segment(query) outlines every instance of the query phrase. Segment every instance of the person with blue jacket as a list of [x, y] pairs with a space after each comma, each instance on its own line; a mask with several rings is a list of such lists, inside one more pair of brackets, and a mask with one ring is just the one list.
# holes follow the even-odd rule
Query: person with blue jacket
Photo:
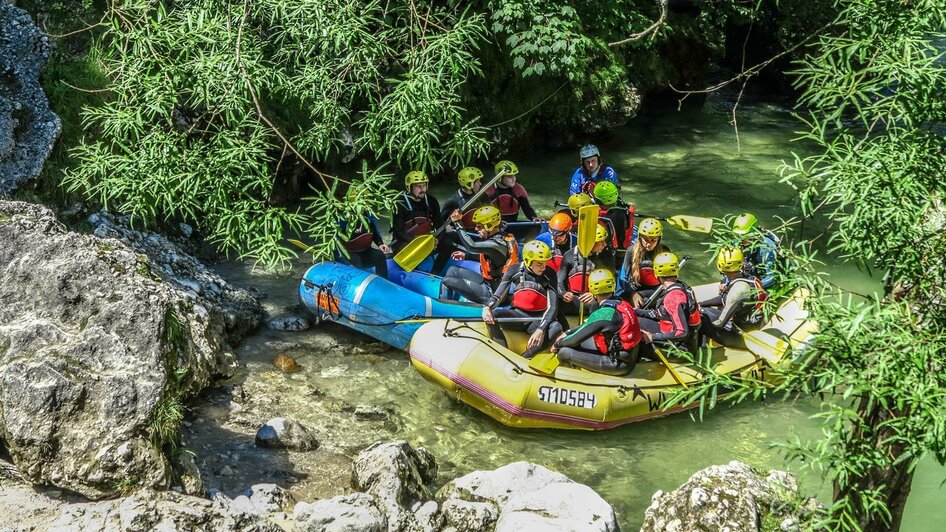
[[750, 213], [742, 213], [733, 221], [733, 232], [743, 238], [740, 245], [745, 257], [745, 262], [742, 270], [744, 274], [753, 276], [759, 279], [763, 288], [768, 289], [774, 285], [778, 276], [780, 238], [771, 231], [758, 225], [757, 217]]
[[580, 153], [580, 158], [581, 166], [574, 171], [571, 181], [569, 192], [570, 195], [581, 193], [592, 195], [596, 184], [603, 181], [607, 181], [612, 183], [617, 186], [619, 184], [617, 174], [613, 168], [607, 165], [602, 164], [599, 151], [595, 145], [590, 144], [581, 148]]

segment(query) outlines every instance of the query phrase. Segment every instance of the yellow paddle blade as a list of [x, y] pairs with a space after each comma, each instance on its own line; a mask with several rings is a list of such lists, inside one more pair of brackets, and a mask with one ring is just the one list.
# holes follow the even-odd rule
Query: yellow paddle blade
[[672, 226], [689, 231], [704, 233], [710, 233], [712, 229], [713, 221], [711, 218], [685, 215], [678, 215], [668, 218], [667, 220]]
[[764, 331], [758, 330], [745, 332], [743, 336], [750, 352], [759, 357], [764, 359], [769, 365], [774, 366], [779, 363], [784, 355], [791, 350], [791, 346], [789, 342]]
[[577, 236], [579, 253], [584, 257], [588, 257], [595, 243], [595, 238], [598, 219], [599, 209], [598, 205], [587, 205], [579, 209]]
[[548, 352], [544, 353], [539, 353], [529, 360], [529, 367], [541, 373], [548, 375], [553, 374], [555, 369], [559, 366], [560, 362], [556, 354]]
[[670, 363], [659, 349], [655, 349], [654, 351], [671, 374], [674, 379], [678, 384], [682, 385], [684, 389], [689, 389], [689, 386], [684, 382], [680, 376], [675, 370]]
[[294, 239], [286, 239], [289, 243], [307, 252], [312, 248], [308, 245], [298, 240]]
[[405, 246], [400, 252], [395, 255], [394, 260], [402, 269], [409, 272], [413, 270], [433, 252], [436, 242], [433, 234], [428, 234], [417, 237]]

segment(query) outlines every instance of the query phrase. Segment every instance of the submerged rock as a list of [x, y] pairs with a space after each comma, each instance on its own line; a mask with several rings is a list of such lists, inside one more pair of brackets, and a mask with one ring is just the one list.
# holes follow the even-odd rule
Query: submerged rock
[[266, 323], [267, 329], [282, 331], [297, 332], [307, 330], [311, 327], [309, 320], [303, 316], [290, 315], [271, 319]]
[[255, 437], [256, 446], [278, 449], [284, 448], [296, 451], [308, 451], [317, 449], [320, 445], [314, 433], [303, 425], [290, 419], [280, 417], [269, 420], [266, 424], [259, 428]]
[[9, 194], [21, 183], [39, 176], [56, 140], [61, 132], [61, 121], [51, 110], [46, 96], [38, 80], [51, 52], [51, 42], [34, 23], [27, 12], [7, 2], [0, 2], [0, 196]]
[[769, 471], [764, 477], [744, 463], [733, 461], [726, 465], [712, 466], [693, 474], [688, 481], [674, 491], [667, 493], [659, 491], [654, 494], [651, 505], [646, 510], [642, 532], [661, 531], [672, 532], [730, 530], [746, 531], [773, 530], [798, 530], [801, 524], [823, 509], [817, 501], [800, 497], [795, 479], [791, 474], [774, 470]]
[[205, 387], [215, 377], [231, 373], [234, 359], [226, 341], [262, 314], [258, 306], [237, 315], [206, 300], [189, 298], [181, 289], [151, 274], [143, 257], [120, 241], [67, 232], [48, 208], [27, 203], [0, 201], [0, 352], [0, 436], [22, 475], [32, 483], [58, 486], [94, 499], [108, 497], [137, 488], [168, 488], [172, 469], [161, 448], [164, 441], [177, 435], [184, 399]]
[[575, 482], [565, 476], [538, 465], [524, 462], [516, 462], [488, 472], [477, 471], [452, 481], [437, 492], [437, 500], [441, 502], [442, 513], [447, 525], [458, 530], [481, 531], [491, 530], [502, 531], [529, 530], [615, 531], [619, 529], [613, 509], [604, 499], [589, 487]]
[[276, 355], [273, 361], [273, 364], [275, 368], [287, 373], [294, 373], [302, 370], [302, 367], [291, 357], [283, 353], [281, 353]]

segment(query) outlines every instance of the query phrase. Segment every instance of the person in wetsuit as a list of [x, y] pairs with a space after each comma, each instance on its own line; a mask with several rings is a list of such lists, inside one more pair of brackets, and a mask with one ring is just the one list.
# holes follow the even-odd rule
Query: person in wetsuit
[[769, 289], [777, 282], [780, 257], [780, 238], [771, 231], [759, 225], [756, 216], [750, 213], [742, 213], [733, 221], [733, 232], [742, 237], [741, 246], [745, 259], [742, 271], [747, 275], [757, 277], [764, 288]]
[[563, 256], [557, 277], [558, 283], [558, 291], [562, 296], [562, 309], [574, 314], [578, 314], [580, 310], [580, 303], [584, 303], [588, 309], [592, 310], [598, 306], [592, 294], [586, 291], [587, 287], [585, 278], [592, 270], [603, 268], [613, 272], [613, 254], [607, 247], [606, 241], [608, 236], [607, 231], [603, 226], [597, 225], [595, 235], [595, 243], [587, 259], [580, 255], [577, 245], [571, 249]]
[[598, 222], [606, 226], [609, 231], [609, 246], [613, 249], [625, 247], [625, 239], [629, 222], [627, 208], [617, 206], [619, 190], [612, 182], [602, 182], [594, 189], [594, 196], [599, 206], [599, 213]]
[[[336, 261], [349, 264], [360, 269], [366, 269], [374, 265], [376, 274], [383, 278], [387, 278], [387, 259], [386, 254], [392, 251], [383, 241], [377, 217], [369, 213], [363, 217], [351, 223], [344, 219], [339, 220], [339, 234], [349, 233], [348, 238], [342, 241], [342, 246], [348, 255], [338, 250], [335, 254]], [[352, 185], [346, 195], [349, 202], [354, 202], [363, 191], [363, 187]], [[372, 247], [373, 243], [377, 248]]]
[[565, 213], [557, 213], [551, 217], [548, 224], [549, 230], [538, 235], [535, 240], [545, 243], [550, 248], [552, 257], [548, 264], [550, 268], [557, 272], [560, 268], [562, 257], [571, 249], [577, 245], [577, 235], [571, 232], [573, 224], [570, 216]]
[[[446, 220], [473, 198], [483, 185], [484, 174], [477, 167], [465, 167], [458, 172], [457, 178], [459, 186], [458, 190], [443, 203], [440, 213], [442, 220]], [[437, 274], [445, 267], [452, 253], [460, 248], [458, 236], [454, 233], [455, 229], [451, 226], [447, 228], [445, 233], [437, 250], [437, 254], [432, 271]], [[466, 211], [462, 211], [461, 225], [464, 230], [474, 230], [472, 219], [473, 214], [478, 207], [488, 205], [489, 201], [484, 194], [479, 197]]]
[[411, 171], [405, 177], [405, 184], [406, 190], [398, 200], [391, 224], [392, 239], [391, 244], [392, 251], [396, 253], [418, 236], [431, 233], [442, 224], [439, 201], [433, 196], [427, 193], [429, 185], [429, 178], [422, 171]]
[[598, 308], [592, 312], [585, 323], [556, 339], [551, 349], [558, 357], [560, 361], [594, 371], [611, 375], [626, 375], [632, 370], [637, 361], [642, 334], [634, 309], [625, 301], [612, 297], [617, 285], [613, 272], [605, 269], [596, 269], [589, 274], [589, 292], [594, 295]]
[[664, 252], [657, 255], [654, 260], [654, 271], [660, 283], [661, 295], [655, 310], [636, 308], [644, 338], [644, 344], [641, 349], [642, 356], [654, 357], [655, 344], [671, 344], [693, 354], [697, 354], [701, 318], [700, 309], [694, 293], [688, 285], [678, 279], [680, 267], [678, 258], [672, 253]]
[[472, 220], [481, 240], [475, 241], [465, 231], [459, 230], [459, 223], [462, 216], [456, 210], [451, 216], [451, 220], [456, 228], [462, 250], [455, 251], [452, 257], [456, 260], [478, 257], [480, 262], [480, 274], [458, 266], [451, 266], [447, 271], [442, 282], [440, 299], [450, 299], [451, 291], [477, 303], [485, 304], [498, 286], [504, 273], [514, 264], [518, 263], [518, 246], [514, 237], [510, 234], [503, 233], [501, 216], [499, 210], [490, 204], [479, 208], [475, 211]]
[[762, 305], [767, 296], [760, 280], [753, 276], [745, 274], [742, 269], [745, 258], [742, 250], [738, 248], [721, 248], [717, 260], [717, 268], [726, 278], [726, 282], [720, 284], [720, 294], [715, 297], [700, 303], [702, 317], [701, 332], [707, 337], [724, 346], [742, 349], [747, 349], [742, 331], [758, 329], [762, 321]]
[[659, 253], [670, 252], [669, 248], [662, 243], [663, 228], [661, 222], [653, 218], [645, 218], [638, 226], [638, 237], [634, 244], [625, 251], [622, 269], [627, 285], [623, 297], [631, 302], [633, 306], [639, 308], [657, 289], [660, 285], [653, 268], [653, 260]]
[[518, 168], [512, 161], [504, 160], [495, 165], [496, 173], [505, 170], [503, 177], [486, 192], [492, 204], [499, 209], [504, 222], [517, 222], [520, 208], [529, 220], [536, 222], [542, 221], [530, 203], [527, 191], [522, 185], [517, 183]]
[[[558, 295], [556, 291], [556, 278], [554, 272], [546, 265], [552, 254], [547, 244], [534, 239], [523, 246], [522, 257], [523, 261], [510, 267], [503, 275], [502, 280], [485, 305], [482, 312], [483, 319], [488, 325], [492, 339], [505, 346], [507, 342], [502, 331], [493, 318], [536, 318], [534, 322], [509, 324], [506, 328], [518, 328], [530, 334], [527, 349], [521, 356], [528, 359], [546, 348], [563, 330], [563, 326], [558, 320]], [[510, 308], [495, 308], [506, 300], [510, 288], [514, 288]]]
[[595, 202], [590, 195], [583, 193], [577, 193], [569, 196], [567, 203], [567, 207], [559, 211], [561, 213], [566, 213], [570, 215], [573, 226], [577, 226], [580, 207], [593, 204]]

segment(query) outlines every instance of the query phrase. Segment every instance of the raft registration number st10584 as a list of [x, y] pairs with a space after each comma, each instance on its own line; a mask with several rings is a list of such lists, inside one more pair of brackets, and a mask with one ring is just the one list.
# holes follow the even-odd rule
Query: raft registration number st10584
[[538, 397], [540, 401], [589, 409], [594, 409], [597, 404], [597, 399], [594, 393], [576, 390], [572, 390], [549, 386], [542, 386], [538, 388]]

